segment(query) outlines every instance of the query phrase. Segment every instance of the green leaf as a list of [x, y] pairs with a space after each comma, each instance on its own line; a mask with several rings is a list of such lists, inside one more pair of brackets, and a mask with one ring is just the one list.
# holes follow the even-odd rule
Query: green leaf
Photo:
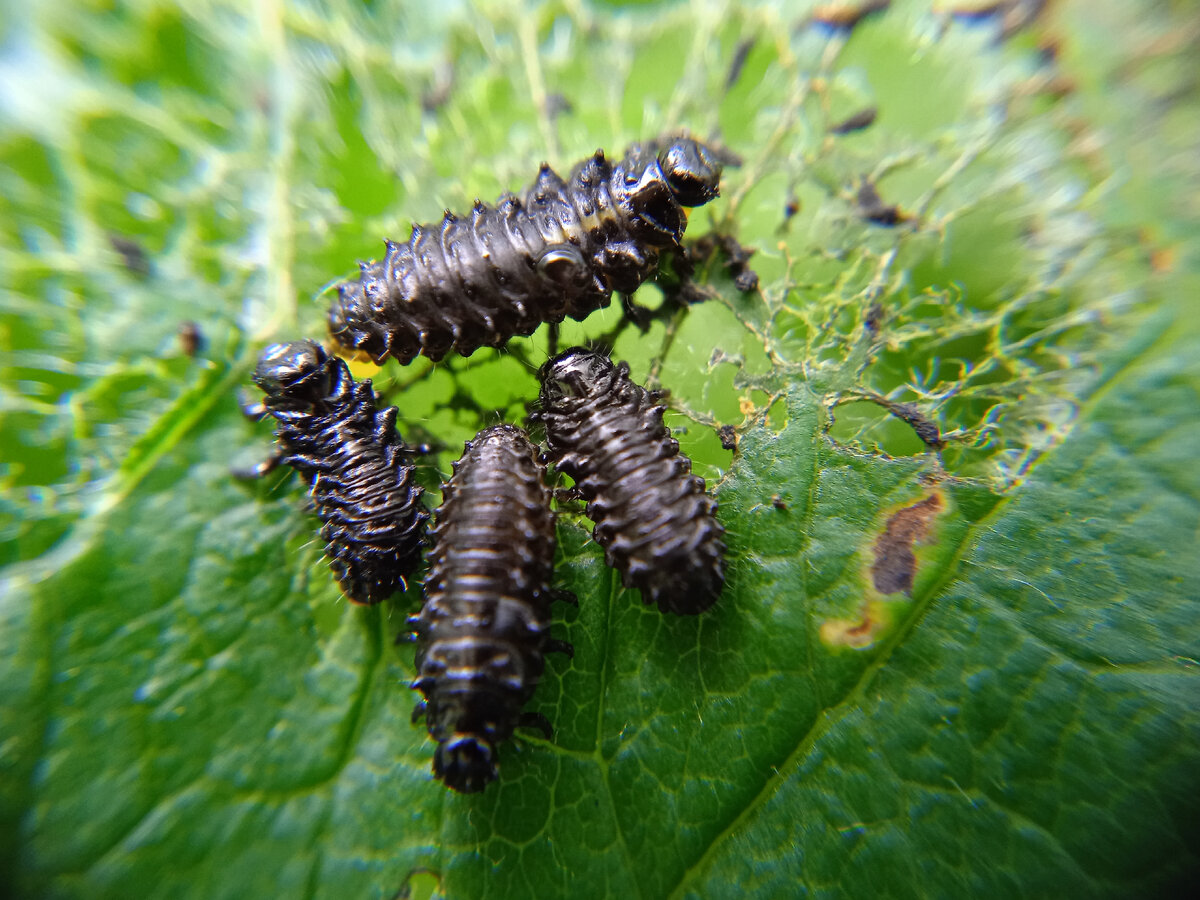
[[[1188, 39], [1199, 23], [1181, 4], [1064, 1], [1026, 21], [1032, 3], [969, 16], [898, 1], [843, 30], [823, 25], [834, 5], [510, 4], [230, 4], [59, 0], [5, 10], [0, 73], [0, 891], [41, 898], [443, 895], [447, 897], [1163, 896], [1198, 870], [1200, 587], [1200, 328], [1196, 324], [1200, 107]], [[689, 238], [717, 229], [753, 249], [761, 289], [740, 294], [718, 258], [699, 267], [709, 301], [663, 314], [642, 334], [613, 308], [563, 328], [561, 343], [606, 339], [641, 379], [669, 387], [679, 441], [716, 492], [729, 539], [729, 585], [714, 610], [696, 618], [665, 617], [619, 587], [576, 512], [561, 514], [558, 578], [581, 598], [554, 623], [576, 655], [552, 660], [530, 706], [555, 723], [553, 740], [524, 732], [502, 749], [501, 780], [479, 796], [455, 796], [430, 777], [431, 741], [411, 720], [412, 645], [393, 643], [420, 601], [418, 586], [380, 608], [351, 608], [337, 594], [295, 478], [240, 484], [229, 472], [268, 453], [269, 432], [242, 419], [236, 396], [266, 340], [321, 335], [330, 286], [416, 222], [528, 183], [542, 158], [557, 165], [682, 126], [742, 154], [717, 203], [692, 215]], [[399, 408], [404, 435], [442, 445], [421, 472], [432, 490], [465, 439], [499, 418], [521, 422], [549, 343], [542, 332], [499, 353], [362, 372]], [[872, 107], [874, 123], [842, 134], [835, 126]], [[191, 321], [205, 338], [193, 357], [179, 333]], [[723, 450], [716, 426], [735, 426], [737, 451]], [[636, 299], [657, 308], [653, 284]]]

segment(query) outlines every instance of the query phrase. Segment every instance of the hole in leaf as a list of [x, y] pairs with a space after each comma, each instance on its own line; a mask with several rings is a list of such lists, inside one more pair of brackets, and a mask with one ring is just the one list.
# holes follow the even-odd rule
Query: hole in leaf
[[440, 878], [433, 871], [423, 868], [419, 868], [412, 871], [399, 890], [393, 896], [393, 900], [437, 900], [442, 897]]
[[831, 438], [841, 445], [860, 447], [865, 450], [877, 450], [891, 457], [913, 456], [924, 453], [927, 448], [924, 442], [918, 437], [914, 428], [872, 401], [860, 400], [840, 405], [832, 412], [834, 420], [828, 432]]

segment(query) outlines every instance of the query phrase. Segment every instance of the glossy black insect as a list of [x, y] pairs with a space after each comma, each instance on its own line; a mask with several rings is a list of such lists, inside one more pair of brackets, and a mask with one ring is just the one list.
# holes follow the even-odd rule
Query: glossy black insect
[[549, 638], [550, 604], [561, 595], [551, 590], [555, 542], [554, 516], [538, 451], [521, 429], [507, 424], [484, 429], [466, 447], [444, 492], [444, 500], [437, 512], [423, 609], [410, 620], [417, 641], [416, 664], [418, 676], [411, 686], [425, 697], [414, 710], [414, 722], [424, 715], [430, 735], [438, 743], [433, 762], [434, 775], [454, 790], [470, 794], [481, 790], [497, 776], [497, 747], [520, 725], [533, 725], [551, 734], [544, 716], [520, 713], [541, 677], [546, 652], [571, 650], [569, 645]]
[[613, 291], [630, 294], [656, 271], [660, 252], [680, 248], [687, 220], [684, 208], [705, 204], [717, 196], [722, 166], [735, 160], [691, 138], [675, 137], [631, 146], [622, 159], [611, 163], [601, 151], [576, 166], [566, 182], [546, 164], [523, 197], [505, 193], [493, 208], [477, 200], [470, 214], [461, 218], [447, 211], [441, 223], [415, 227], [406, 243], [387, 242], [383, 260], [361, 264], [359, 278], [341, 284], [329, 318], [331, 336], [346, 349], [364, 353], [378, 363], [391, 357], [406, 365], [419, 354], [438, 361], [452, 350], [467, 356], [482, 346], [499, 347], [515, 335], [529, 335], [542, 323], [559, 323], [567, 316], [579, 320], [609, 303]]
[[355, 383], [344, 361], [330, 356], [314, 341], [271, 344], [261, 355], [252, 378], [266, 395], [260, 408], [246, 410], [252, 414], [271, 414], [277, 421], [278, 455], [255, 472], [262, 475], [280, 462], [290, 464], [310, 483], [312, 502], [323, 524], [321, 532], [330, 566], [343, 593], [354, 603], [374, 604], [405, 588], [405, 579], [419, 563], [428, 514], [421, 503], [422, 490], [407, 459], [408, 450], [396, 431], [396, 408], [378, 409], [370, 380]]
[[657, 403], [664, 395], [631, 382], [627, 363], [614, 364], [605, 355], [575, 347], [548, 361], [539, 372], [541, 387], [538, 409], [529, 419], [544, 425], [550, 461], [575, 481], [575, 492], [587, 502], [586, 513], [595, 523], [594, 538], [605, 550], [607, 563], [621, 573], [623, 585], [640, 589], [645, 603], [656, 603], [661, 610], [692, 615], [708, 608], [717, 600], [724, 584], [724, 530], [715, 517], [716, 504], [705, 492], [705, 480], [691, 473], [691, 464], [661, 421], [666, 407]]

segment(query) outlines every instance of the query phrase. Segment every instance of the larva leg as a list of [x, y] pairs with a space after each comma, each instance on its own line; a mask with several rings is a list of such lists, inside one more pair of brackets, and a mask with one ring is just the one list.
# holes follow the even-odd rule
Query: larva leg
[[654, 311], [648, 308], [635, 303], [631, 294], [621, 293], [620, 298], [622, 307], [626, 316], [641, 333], [645, 333], [654, 319]]
[[564, 589], [552, 589], [551, 594], [551, 602], [564, 602], [577, 607], [579, 606], [579, 601], [577, 596], [571, 591]]
[[247, 418], [255, 422], [260, 421], [268, 415], [269, 411], [263, 400], [249, 400], [243, 392], [239, 399], [239, 404], [242, 414]]
[[[255, 465], [248, 467], [231, 466], [230, 473], [236, 480], [249, 481], [264, 477], [275, 469], [283, 462], [285, 453], [277, 446], [270, 456]], [[251, 400], [244, 392], [239, 395], [239, 407], [243, 415], [248, 419], [255, 422], [260, 421], [269, 415], [269, 411], [263, 400]]]
[[255, 465], [248, 467], [231, 466], [230, 473], [236, 480], [251, 481], [264, 477], [279, 467], [285, 458], [285, 454], [280, 448], [276, 448], [270, 456]]
[[671, 255], [671, 267], [673, 272], [682, 280], [690, 280], [695, 272], [695, 264], [692, 257], [686, 246], [681, 245], [668, 251]]

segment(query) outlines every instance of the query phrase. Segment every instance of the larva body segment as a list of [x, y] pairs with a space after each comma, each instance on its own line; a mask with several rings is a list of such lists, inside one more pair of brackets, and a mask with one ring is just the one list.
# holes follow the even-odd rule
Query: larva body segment
[[656, 271], [661, 250], [679, 247], [686, 224], [685, 207], [703, 205], [717, 196], [723, 159], [716, 151], [688, 137], [632, 145], [622, 159], [611, 163], [601, 152], [575, 166], [566, 182], [546, 164], [522, 198], [507, 193], [492, 207], [477, 201], [470, 213], [461, 217], [448, 212], [440, 223], [415, 227], [404, 243], [388, 241], [382, 260], [361, 264], [359, 278], [341, 284], [329, 318], [331, 336], [347, 350], [365, 353], [377, 363], [392, 357], [405, 365], [421, 354], [438, 361], [452, 349], [465, 357], [481, 347], [500, 347], [513, 336], [531, 334], [542, 322], [560, 322], [567, 316], [577, 320], [608, 304], [613, 291], [631, 293]]
[[506, 424], [483, 430], [467, 444], [444, 491], [444, 500], [437, 512], [423, 609], [410, 620], [417, 639], [415, 688], [426, 698], [414, 710], [414, 719], [424, 714], [430, 735], [438, 744], [433, 763], [434, 775], [456, 791], [471, 793], [481, 790], [497, 776], [497, 745], [509, 738], [518, 725], [545, 721], [520, 714], [543, 673], [545, 652], [570, 648], [548, 637], [556, 534], [550, 493], [537, 449], [521, 429]]
[[310, 483], [312, 502], [322, 523], [321, 534], [329, 564], [344, 595], [355, 604], [375, 604], [406, 587], [405, 579], [419, 564], [428, 514], [421, 503], [422, 490], [413, 477], [414, 469], [406, 460], [407, 449], [395, 428], [397, 409], [378, 409], [370, 380], [355, 383], [344, 361], [328, 355], [319, 344], [306, 340], [271, 345], [262, 352], [252, 379], [265, 393], [263, 406], [277, 421], [276, 433], [282, 460], [292, 466]]
[[647, 391], [630, 380], [628, 364], [615, 365], [605, 355], [575, 347], [546, 362], [538, 374], [542, 385], [538, 409], [529, 420], [544, 425], [550, 461], [574, 480], [577, 493], [587, 502], [586, 513], [595, 523], [594, 538], [605, 551], [607, 563], [621, 573], [623, 586], [639, 588], [646, 604], [655, 603], [663, 611], [687, 614], [703, 612], [716, 601], [724, 584], [724, 530], [715, 517], [717, 503], [705, 493], [705, 480], [691, 473], [691, 464], [663, 423], [662, 393]]

